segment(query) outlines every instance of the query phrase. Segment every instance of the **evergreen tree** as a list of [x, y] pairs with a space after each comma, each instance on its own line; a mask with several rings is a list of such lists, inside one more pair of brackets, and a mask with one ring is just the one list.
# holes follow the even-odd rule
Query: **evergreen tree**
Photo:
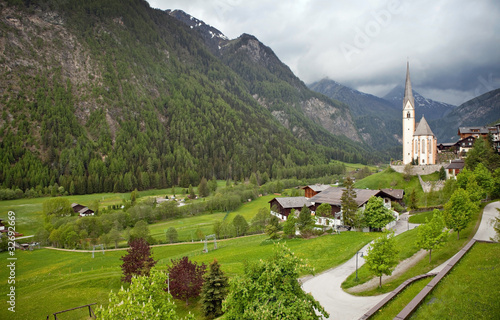
[[201, 292], [201, 299], [203, 314], [209, 319], [217, 318], [223, 314], [222, 308], [222, 304], [228, 293], [229, 286], [227, 277], [221, 269], [219, 264], [215, 258], [214, 260], [209, 266], [208, 271], [204, 276], [204, 281]]
[[295, 236], [296, 230], [297, 219], [294, 215], [290, 214], [285, 222], [283, 226], [283, 234], [289, 238], [291, 238]]
[[313, 227], [314, 222], [312, 218], [310, 209], [305, 205], [304, 205], [299, 214], [298, 220], [297, 223], [298, 227], [301, 232], [305, 231]]
[[202, 197], [206, 197], [208, 196], [210, 191], [209, 190], [208, 183], [204, 176], [200, 182], [199, 186], [198, 187], [198, 192], [201, 198]]
[[355, 199], [357, 197], [356, 193], [354, 189], [354, 184], [351, 178], [347, 177], [344, 181], [344, 187], [343, 192], [341, 198], [341, 204], [343, 219], [344, 224], [350, 226], [354, 226], [354, 221], [356, 213], [358, 209], [358, 205]]

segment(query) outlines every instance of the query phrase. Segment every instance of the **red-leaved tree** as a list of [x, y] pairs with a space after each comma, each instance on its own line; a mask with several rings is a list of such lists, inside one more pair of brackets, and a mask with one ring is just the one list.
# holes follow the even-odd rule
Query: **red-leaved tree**
[[203, 283], [203, 276], [205, 272], [206, 266], [205, 264], [198, 265], [188, 260], [186, 256], [176, 260], [171, 259], [172, 265], [168, 267], [168, 271], [170, 280], [170, 292], [174, 298], [185, 300], [187, 306], [189, 303], [189, 299], [199, 296]]
[[122, 281], [130, 283], [133, 275], [137, 275], [139, 276], [144, 275], [149, 276], [150, 269], [158, 262], [151, 257], [150, 247], [147, 241], [141, 238], [137, 238], [129, 242], [130, 247], [127, 251], [127, 255], [123, 256], [119, 259], [123, 261], [123, 263], [121, 266], [123, 273]]

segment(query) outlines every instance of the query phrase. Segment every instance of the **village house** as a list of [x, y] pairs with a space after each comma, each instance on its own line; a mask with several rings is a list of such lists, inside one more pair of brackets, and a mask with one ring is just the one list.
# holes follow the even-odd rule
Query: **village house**
[[71, 206], [74, 212], [79, 214], [78, 215], [81, 217], [88, 216], [92, 216], [94, 215], [94, 211], [85, 206], [75, 203], [74, 202]]
[[331, 187], [330, 185], [318, 184], [314, 184], [316, 185], [311, 185], [301, 188], [304, 189], [306, 199], [307, 198], [311, 198], [317, 194]]
[[[317, 224], [327, 226], [334, 226], [335, 228], [344, 224], [342, 218], [341, 199], [344, 188], [330, 187], [309, 198], [305, 197], [297, 197], [275, 198], [270, 201], [271, 213], [282, 220], [286, 220], [290, 213], [295, 213], [300, 211], [304, 205], [310, 209], [312, 214], [316, 215], [316, 210], [322, 203], [328, 203], [332, 208], [331, 216], [325, 217], [316, 216], [317, 220]], [[392, 202], [396, 202], [401, 203], [404, 196], [404, 190], [400, 189], [384, 189], [380, 190], [358, 189], [354, 189], [356, 193], [355, 201], [360, 209], [364, 209], [365, 205], [372, 195], [384, 199], [384, 206], [391, 210]], [[392, 211], [396, 219], [399, 220], [399, 213]], [[387, 226], [388, 228], [392, 227], [396, 221]]]
[[465, 165], [464, 161], [463, 159], [460, 159], [456, 160], [451, 160], [449, 164], [445, 166], [446, 173], [446, 177], [447, 179], [454, 178], [456, 179], [457, 175], [461, 172]]

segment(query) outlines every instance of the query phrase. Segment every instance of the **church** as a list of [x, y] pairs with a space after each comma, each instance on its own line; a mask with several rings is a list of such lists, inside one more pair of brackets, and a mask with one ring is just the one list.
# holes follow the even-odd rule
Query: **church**
[[416, 126], [415, 121], [415, 104], [411, 85], [409, 67], [409, 62], [407, 62], [407, 70], [405, 88], [405, 92], [403, 102], [403, 121], [402, 125], [403, 131], [402, 137], [403, 143], [403, 164], [416, 164], [421, 165], [436, 164], [437, 158], [437, 140], [423, 115], [421, 119]]

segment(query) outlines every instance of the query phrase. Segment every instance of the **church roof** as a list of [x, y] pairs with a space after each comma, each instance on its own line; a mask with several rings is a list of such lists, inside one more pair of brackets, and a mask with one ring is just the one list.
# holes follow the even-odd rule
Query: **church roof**
[[423, 115], [421, 120], [418, 124], [416, 129], [414, 133], [414, 136], [430, 136], [428, 135], [434, 136], [434, 135], [426, 120], [424, 116]]
[[405, 87], [405, 91], [403, 103], [403, 109], [406, 105], [408, 100], [414, 108], [415, 105], [414, 102], [414, 98], [412, 93], [412, 89], [410, 77], [409, 66], [409, 62], [407, 62], [407, 71]]

